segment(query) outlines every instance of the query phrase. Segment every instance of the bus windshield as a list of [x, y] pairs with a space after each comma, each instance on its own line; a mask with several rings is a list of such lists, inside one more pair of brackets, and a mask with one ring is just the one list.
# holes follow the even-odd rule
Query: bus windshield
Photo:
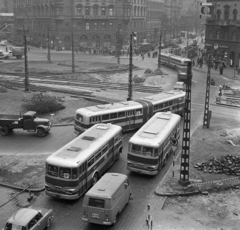
[[48, 175], [62, 178], [67, 179], [73, 179], [77, 178], [78, 174], [77, 176], [77, 168], [67, 168], [59, 167], [51, 165], [48, 164], [47, 169], [47, 173]]
[[187, 68], [185, 67], [179, 67], [178, 69], [178, 73], [181, 74], [187, 74]]

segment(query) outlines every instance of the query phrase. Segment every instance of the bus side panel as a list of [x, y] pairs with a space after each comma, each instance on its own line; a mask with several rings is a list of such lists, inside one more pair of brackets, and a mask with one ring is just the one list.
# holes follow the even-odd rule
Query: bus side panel
[[148, 105], [148, 109], [147, 120], [149, 120], [153, 115], [153, 106], [152, 102], [147, 101], [143, 100], [141, 101], [143, 101]]
[[107, 155], [109, 159], [109, 165], [108, 163], [109, 167], [108, 165], [109, 168], [114, 162], [114, 139], [112, 138], [109, 142], [109, 150]]

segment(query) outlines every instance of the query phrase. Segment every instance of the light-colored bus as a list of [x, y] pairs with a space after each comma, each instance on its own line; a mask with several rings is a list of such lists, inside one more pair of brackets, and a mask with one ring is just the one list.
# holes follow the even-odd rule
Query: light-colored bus
[[167, 159], [172, 151], [172, 146], [178, 144], [178, 140], [180, 137], [180, 124], [181, 118], [179, 115], [168, 112], [159, 112], [154, 115], [148, 122], [133, 135], [129, 141], [128, 152], [128, 157], [127, 168], [132, 171], [139, 173], [150, 175], [156, 175], [166, 163]]
[[120, 102], [109, 104], [99, 105], [82, 108], [76, 110], [75, 120], [75, 124], [74, 126], [76, 134], [80, 134], [93, 125], [97, 123], [110, 123], [118, 125], [122, 127], [123, 131], [127, 131], [137, 129], [141, 127], [157, 112], [162, 112], [171, 111], [177, 114], [182, 115], [184, 110], [183, 109], [185, 105], [185, 92], [176, 90], [171, 90], [137, 99], [132, 101], [128, 101]]
[[117, 217], [121, 212], [127, 203], [128, 205], [131, 195], [130, 186], [127, 175], [116, 173], [106, 173], [89, 191], [85, 194], [83, 204], [83, 215], [82, 219], [87, 222], [92, 223], [98, 224], [107, 225], [115, 224], [117, 220]]
[[190, 59], [183, 57], [171, 54], [172, 53], [167, 53], [161, 52], [161, 64], [165, 66], [167, 66], [173, 68], [177, 70], [180, 68], [182, 69], [183, 67], [187, 69], [187, 65], [189, 61], [191, 61]]
[[122, 128], [119, 126], [111, 124], [96, 124], [54, 153], [46, 159], [45, 192], [49, 195], [57, 198], [68, 199], [77, 199], [89, 189], [93, 185], [94, 185], [103, 174], [118, 158], [123, 149], [122, 136]]

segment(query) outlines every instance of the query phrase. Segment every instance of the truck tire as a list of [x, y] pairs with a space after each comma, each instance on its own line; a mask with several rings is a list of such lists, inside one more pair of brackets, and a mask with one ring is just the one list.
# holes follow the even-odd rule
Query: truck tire
[[0, 134], [3, 136], [7, 135], [9, 132], [9, 128], [6, 126], [1, 126], [0, 129]]
[[37, 134], [39, 137], [43, 137], [46, 136], [47, 133], [46, 132], [43, 128], [38, 128], [37, 130]]

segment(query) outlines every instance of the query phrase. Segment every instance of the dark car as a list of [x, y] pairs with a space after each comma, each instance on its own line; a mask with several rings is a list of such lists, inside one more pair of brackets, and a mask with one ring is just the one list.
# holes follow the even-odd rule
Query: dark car
[[50, 227], [52, 218], [53, 218], [53, 213], [52, 209], [48, 209], [36, 207], [30, 207], [28, 208], [24, 208], [20, 209], [11, 216], [8, 220], [5, 226], [2, 230], [42, 230]]

